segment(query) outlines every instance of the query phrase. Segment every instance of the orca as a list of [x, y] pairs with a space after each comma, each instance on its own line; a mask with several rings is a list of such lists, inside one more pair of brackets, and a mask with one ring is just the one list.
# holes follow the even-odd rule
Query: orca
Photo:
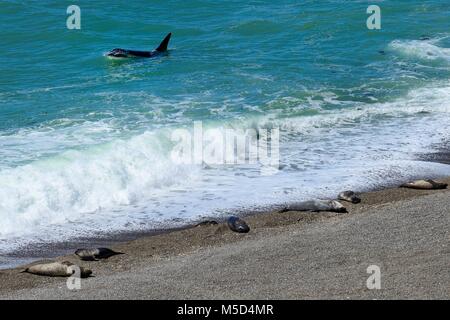
[[169, 33], [160, 44], [157, 48], [152, 51], [141, 51], [124, 49], [120, 48], [116, 48], [107, 53], [106, 56], [112, 58], [151, 58], [156, 57], [166, 52], [172, 33]]

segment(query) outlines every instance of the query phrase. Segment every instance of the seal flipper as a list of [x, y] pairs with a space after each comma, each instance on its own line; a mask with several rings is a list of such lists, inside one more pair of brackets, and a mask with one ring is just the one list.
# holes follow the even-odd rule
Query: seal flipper
[[159, 47], [155, 49], [156, 51], [161, 52], [167, 51], [168, 44], [170, 40], [172, 33], [169, 33], [164, 39], [159, 46]]

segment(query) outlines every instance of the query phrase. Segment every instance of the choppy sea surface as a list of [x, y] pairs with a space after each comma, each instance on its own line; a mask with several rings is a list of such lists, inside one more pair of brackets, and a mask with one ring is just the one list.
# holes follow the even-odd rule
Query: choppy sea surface
[[[413, 177], [450, 175], [450, 166], [417, 160], [417, 154], [432, 151], [435, 145], [448, 140], [450, 129], [450, 1], [377, 1], [382, 13], [381, 30], [369, 30], [366, 25], [368, 1], [319, 1], [158, 1], [75, 1], [81, 10], [81, 30], [68, 30], [66, 25], [68, 1], [25, 1], [5, 0], [0, 4], [0, 256], [34, 244], [67, 241], [77, 237], [95, 237], [123, 231], [129, 232], [181, 226], [206, 216], [220, 216], [236, 210], [251, 210], [311, 197], [332, 197], [343, 189], [365, 190]], [[192, 130], [194, 122], [201, 122], [204, 128], [222, 131], [227, 128], [280, 129], [279, 171], [262, 175], [259, 164], [215, 165], [175, 163], [171, 156], [175, 144], [171, 136], [176, 129]], [[103, 54], [116, 47], [146, 50], [154, 49], [168, 32], [173, 32], [168, 54], [155, 59], [109, 60]]]

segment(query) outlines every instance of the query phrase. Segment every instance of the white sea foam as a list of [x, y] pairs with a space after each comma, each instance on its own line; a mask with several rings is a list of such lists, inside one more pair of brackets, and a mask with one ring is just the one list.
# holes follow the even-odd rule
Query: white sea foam
[[[105, 208], [113, 209], [122, 206], [133, 205], [156, 189], [163, 189], [167, 186], [175, 186], [181, 182], [191, 182], [196, 171], [186, 166], [173, 166], [166, 157], [167, 152], [160, 144], [162, 143], [152, 134], [146, 133], [127, 140], [121, 140], [80, 150], [65, 151], [59, 155], [33, 162], [24, 166], [1, 170], [0, 175], [0, 213], [2, 221], [0, 228], [0, 236], [5, 237], [27, 234], [42, 226], [49, 226], [82, 221], [85, 215], [91, 215]], [[103, 226], [114, 230], [113, 225]]]
[[[358, 104], [346, 109], [322, 110], [316, 115], [288, 118], [276, 113], [263, 117], [227, 124], [239, 128], [251, 128], [255, 122], [262, 126], [281, 127], [281, 171], [274, 176], [261, 176], [256, 166], [216, 166], [209, 168], [193, 165], [180, 165], [172, 163], [169, 156], [172, 145], [169, 129], [154, 129], [128, 137], [114, 134], [113, 126], [106, 122], [93, 123], [85, 122], [69, 126], [56, 126], [53, 130], [25, 131], [1, 137], [2, 157], [20, 157], [19, 151], [31, 148], [31, 153], [46, 153], [43, 157], [29, 158], [26, 164], [15, 166], [4, 165], [0, 171], [0, 252], [7, 252], [27, 243], [37, 241], [58, 241], [81, 235], [93, 237], [107, 232], [179, 225], [202, 216], [223, 214], [232, 209], [251, 208], [316, 196], [331, 197], [341, 190], [351, 188], [361, 189], [420, 175], [449, 175], [449, 166], [414, 161], [414, 153], [426, 151], [431, 144], [448, 139], [450, 132], [447, 125], [450, 118], [450, 85], [443, 83], [412, 91], [403, 98], [387, 103]], [[213, 123], [208, 126], [220, 127], [225, 123]], [[20, 138], [27, 142], [26, 148], [20, 144]]]
[[417, 59], [424, 61], [435, 61], [439, 62], [450, 63], [450, 48], [441, 47], [438, 45], [439, 41], [435, 39], [436, 40], [428, 40], [424, 41], [418, 40], [396, 40], [390, 43], [389, 48], [390, 49], [406, 57]]

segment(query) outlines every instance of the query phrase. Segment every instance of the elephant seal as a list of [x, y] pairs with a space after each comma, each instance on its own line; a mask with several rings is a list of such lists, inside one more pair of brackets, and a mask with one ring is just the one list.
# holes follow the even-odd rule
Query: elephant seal
[[205, 226], [217, 225], [218, 223], [217, 221], [213, 220], [205, 220], [207, 221], [203, 221], [195, 225], [196, 227]]
[[345, 192], [341, 192], [338, 196], [338, 199], [341, 200], [350, 202], [354, 204], [360, 203], [361, 202], [361, 198], [358, 197], [355, 192], [351, 191], [343, 191]]
[[[39, 264], [34, 265], [27, 268], [22, 273], [28, 273], [36, 275], [54, 277], [68, 277], [73, 275], [74, 271], [72, 267], [77, 265], [67, 261], [62, 262], [54, 262]], [[85, 278], [89, 277], [93, 272], [89, 269], [84, 268], [79, 266], [80, 270], [80, 274], [81, 278]]]
[[281, 210], [279, 212], [295, 211], [299, 211], [316, 212], [325, 211], [343, 213], [347, 212], [346, 208], [339, 202], [335, 200], [311, 200], [297, 203], [289, 205]]
[[236, 216], [232, 216], [228, 218], [227, 223], [228, 227], [233, 231], [239, 233], [248, 233], [250, 230], [250, 228], [245, 221]]
[[401, 185], [400, 187], [404, 188], [408, 188], [425, 190], [446, 189], [448, 185], [449, 184], [437, 182], [432, 180], [417, 180], [415, 181], [409, 182]]
[[120, 252], [116, 252], [108, 248], [98, 248], [94, 249], [79, 249], [75, 251], [75, 255], [77, 255], [81, 260], [88, 261], [97, 261], [100, 259], [106, 259], [112, 256], [116, 255], [125, 254]]

